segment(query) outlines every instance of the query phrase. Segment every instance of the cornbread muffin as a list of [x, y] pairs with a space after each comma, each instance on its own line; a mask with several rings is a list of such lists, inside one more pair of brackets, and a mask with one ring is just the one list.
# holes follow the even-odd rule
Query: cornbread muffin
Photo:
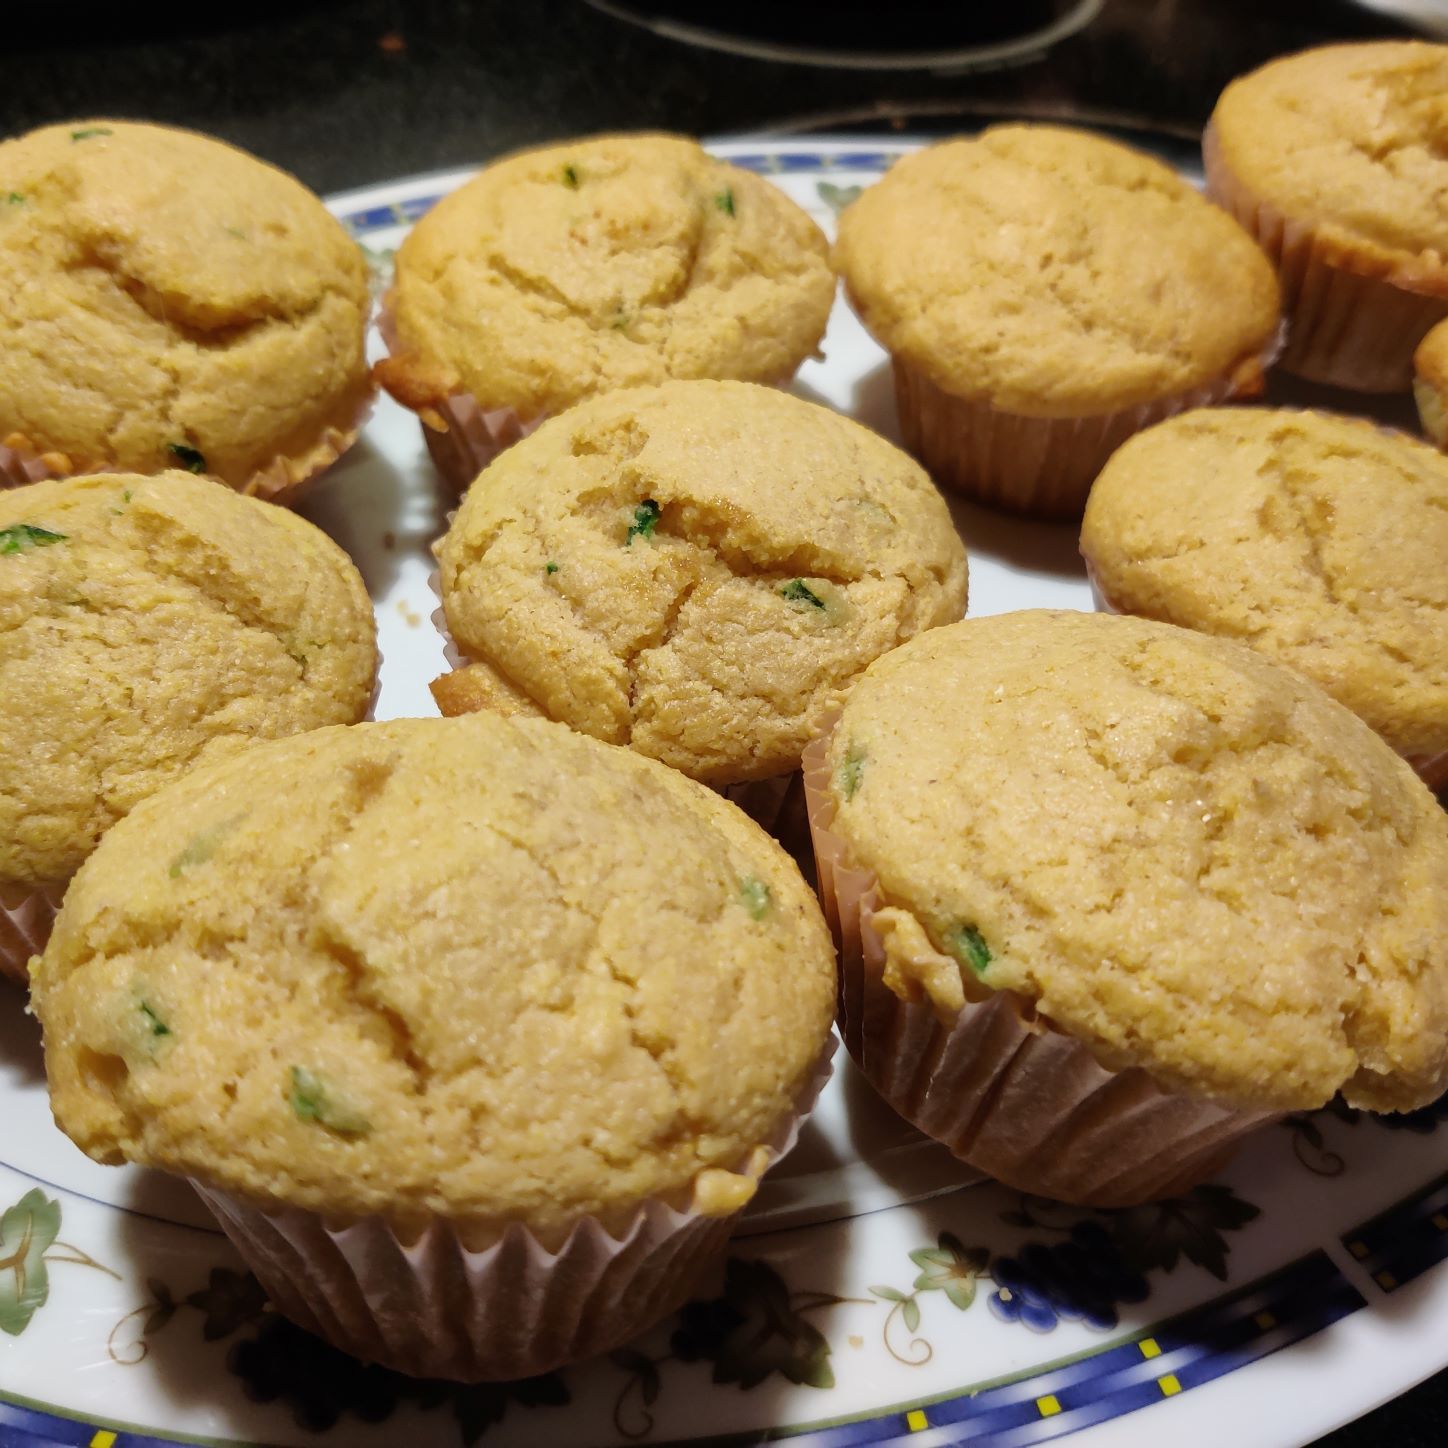
[[[319, 1262], [253, 1264], [280, 1308], [350, 1349], [418, 1373], [499, 1377], [539, 1327], [508, 1319], [494, 1341], [470, 1341], [466, 1257], [525, 1229], [534, 1245], [521, 1282], [494, 1276], [489, 1290], [547, 1298], [539, 1249], [561, 1253], [555, 1271], [588, 1268], [574, 1253], [585, 1220], [623, 1239], [652, 1202], [644, 1232], [672, 1241], [688, 1221], [713, 1253], [814, 1078], [829, 1031], [834, 997], [833, 950], [813, 895], [782, 851], [728, 803], [664, 767], [547, 722], [485, 714], [461, 720], [411, 720], [313, 732], [198, 769], [141, 807], [112, 832], [74, 882], [33, 982], [56, 1120], [97, 1161], [133, 1161], [194, 1178], [251, 1257], [248, 1221], [293, 1209], [324, 1216], [330, 1232], [379, 1218], [394, 1246], [429, 1236], [447, 1282], [427, 1286], [427, 1261], [412, 1268], [420, 1315], [401, 1312], [387, 1341], [388, 1301], [374, 1304], [380, 1323], [340, 1330], [327, 1316], [350, 1247], [340, 1239]], [[637, 1331], [686, 1297], [698, 1265], [686, 1254], [666, 1283], [604, 1282], [577, 1356]], [[572, 1277], [566, 1300], [540, 1310], [576, 1311], [582, 1282]]]
[[1255, 409], [1212, 409], [1168, 421], [1127, 441], [1096, 480], [1083, 521], [1081, 547], [1103, 601], [1112, 609], [1239, 639], [1306, 675], [1365, 720], [1433, 783], [1448, 781], [1448, 459], [1415, 440], [1359, 420], [1325, 414]]
[[1257, 239], [1278, 269], [1289, 326], [1284, 368], [1315, 381], [1372, 392], [1407, 391], [1412, 379], [1412, 351], [1431, 326], [1448, 314], [1448, 47], [1408, 40], [1328, 46], [1281, 58], [1230, 84], [1217, 103], [1203, 144], [1209, 190]]
[[11, 482], [110, 469], [149, 475], [183, 467], [259, 496], [282, 497], [332, 460], [352, 441], [372, 392], [363, 346], [370, 305], [366, 267], [359, 249], [313, 194], [285, 173], [209, 137], [157, 126], [106, 120], [52, 125], [0, 145], [0, 474]]
[[1212, 1171], [1233, 1138], [1277, 1112], [1320, 1108], [1340, 1090], [1352, 1105], [1378, 1111], [1416, 1109], [1448, 1087], [1448, 816], [1408, 768], [1363, 722], [1304, 679], [1237, 643], [1133, 617], [1035, 611], [979, 619], [926, 634], [873, 664], [856, 686], [808, 775], [826, 892], [845, 941], [846, 1040], [899, 1108], [969, 1162], [1023, 1190], [1110, 1205], [1175, 1192]]
[[444, 714], [478, 708], [546, 715], [611, 743], [626, 744], [713, 786], [763, 779], [794, 770], [818, 720], [871, 660], [922, 629], [959, 618], [965, 610], [967, 564], [945, 505], [922, 470], [902, 453], [849, 419], [774, 389], [738, 382], [691, 381], [615, 393], [573, 408], [497, 459], [472, 488], [437, 551], [447, 629], [471, 665], [437, 680], [432, 689]]
[[1091, 480], [1112, 449], [1131, 431], [1187, 405], [1257, 392], [1278, 331], [1279, 294], [1270, 267], [1243, 230], [1161, 162], [1088, 133], [1044, 125], [1007, 125], [906, 155], [842, 214], [835, 260], [864, 324], [893, 357], [901, 424], [909, 446], [937, 478], [986, 502], [1044, 516], [1079, 516]]
[[822, 339], [836, 290], [823, 235], [807, 214], [768, 182], [721, 161], [685, 137], [637, 134], [580, 139], [502, 159], [444, 200], [419, 222], [397, 253], [395, 285], [385, 309], [392, 356], [377, 366], [378, 377], [397, 400], [419, 412], [435, 457], [460, 488], [471, 481], [494, 453], [541, 419], [605, 391], [680, 378], [730, 378], [773, 383], [787, 380]]
[[1440, 449], [1448, 451], [1448, 321], [1433, 328], [1418, 347], [1414, 355], [1415, 378], [1414, 383], [1415, 399], [1424, 431]]
[[[0, 493], [0, 760], [0, 905], [16, 908], [30, 894], [57, 895], [109, 828], [143, 799], [199, 762], [253, 738], [278, 736], [362, 718], [371, 700], [377, 658], [372, 608], [361, 579], [348, 557], [311, 523], [187, 474], [174, 472], [146, 478], [121, 474], [47, 481]], [[43, 941], [17, 941], [0, 914], [0, 961], [23, 974], [26, 956]]]

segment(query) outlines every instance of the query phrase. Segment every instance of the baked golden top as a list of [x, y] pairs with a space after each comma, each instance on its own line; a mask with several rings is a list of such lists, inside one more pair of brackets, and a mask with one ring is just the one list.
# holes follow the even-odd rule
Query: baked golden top
[[905, 155], [842, 214], [835, 256], [853, 304], [881, 344], [951, 394], [986, 401], [1005, 412], [1046, 417], [1110, 412], [1231, 378], [1244, 387], [1255, 384], [1278, 327], [1280, 298], [1271, 265], [1242, 228], [1161, 162], [1089, 133], [1042, 125], [1008, 125]]
[[434, 1215], [452, 1220], [475, 1248], [516, 1219], [555, 1245], [585, 1212], [616, 1226], [652, 1196], [722, 1214], [746, 1201], [754, 1181], [734, 1174], [793, 1110], [825, 1046], [834, 1004], [834, 953], [816, 901], [785, 853], [733, 806], [669, 769], [547, 722], [484, 714], [457, 720], [406, 720], [309, 733], [195, 771], [119, 824], [73, 883], [33, 982], [57, 1122], [100, 1161], [130, 1160], [196, 1178], [265, 1207], [300, 1206], [343, 1220], [379, 1212], [409, 1239]]
[[316, 197], [292, 177], [239, 150], [192, 132], [105, 119], [48, 127], [0, 144], [0, 440], [15, 434], [37, 452], [65, 454], [71, 473], [110, 467], [144, 474], [187, 465], [244, 490], [275, 459], [304, 457], [331, 428], [350, 431], [371, 387], [363, 349], [371, 296], [361, 251]]
[[1241, 640], [1309, 677], [1364, 719], [1405, 756], [1431, 756], [1448, 749], [1448, 459], [1415, 439], [1353, 418], [1287, 410], [1216, 408], [1187, 413], [1136, 435], [1115, 453], [1093, 486], [1082, 526], [1081, 548], [1113, 608]]
[[1448, 320], [1430, 330], [1416, 349], [1414, 357], [1414, 394], [1424, 431], [1440, 449], [1448, 450]]
[[120, 474], [47, 481], [0, 492], [0, 838], [0, 883], [34, 887], [64, 883], [111, 825], [144, 798], [203, 759], [246, 741], [361, 719], [370, 704], [377, 662], [373, 610], [361, 578], [347, 555], [314, 525], [291, 513], [182, 472], [145, 478]]
[[1448, 46], [1412, 41], [1385, 41], [1324, 47], [1277, 59], [1228, 85], [1214, 111], [1210, 125], [1222, 161], [1241, 185], [1288, 220], [1314, 230], [1317, 246], [1340, 266], [1368, 275], [1380, 275], [1409, 288], [1448, 296]]
[[767, 181], [712, 157], [691, 139], [639, 134], [586, 138], [514, 155], [490, 166], [427, 213], [399, 249], [391, 308], [396, 336], [394, 357], [379, 365], [379, 376], [399, 400], [424, 412], [458, 390], [468, 392], [485, 408], [509, 406], [525, 418], [556, 412], [598, 392], [680, 378], [717, 377], [769, 382], [784, 380], [815, 350], [824, 332], [836, 289], [823, 234], [802, 209]]
[[433, 686], [446, 713], [479, 706], [547, 715], [612, 743], [625, 743], [712, 785], [761, 778], [793, 770], [818, 721], [871, 660], [922, 629], [959, 618], [965, 610], [967, 564], [945, 504], [916, 462], [855, 422], [772, 388], [737, 382], [691, 381], [615, 393], [578, 406], [499, 456], [474, 484], [437, 551], [447, 627], [474, 664]]
[[1376, 1110], [1417, 1108], [1442, 1094], [1448, 1076], [1448, 817], [1418, 778], [1366, 725], [1307, 681], [1237, 643], [1137, 618], [1027, 611], [975, 620], [928, 632], [875, 663], [853, 690], [829, 744], [837, 832], [878, 879], [887, 907], [874, 918], [886, 945], [887, 975], [903, 992], [927, 992], [944, 1014], [991, 989], [1013, 989], [1111, 1066], [1141, 1065], [1168, 1086], [1256, 1108], [1315, 1109], [1341, 1089], [1350, 1103]]

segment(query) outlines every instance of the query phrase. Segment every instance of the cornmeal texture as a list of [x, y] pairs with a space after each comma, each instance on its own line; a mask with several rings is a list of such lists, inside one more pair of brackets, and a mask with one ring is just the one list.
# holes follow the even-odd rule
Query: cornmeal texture
[[316, 197], [291, 177], [239, 150], [190, 132], [102, 119], [48, 127], [0, 145], [0, 440], [16, 439], [38, 453], [59, 455], [55, 472], [114, 469], [149, 474], [183, 465], [242, 489], [279, 457], [304, 462], [333, 429], [350, 433], [371, 386], [363, 349], [370, 304], [366, 267], [359, 249]]
[[438, 551], [447, 628], [474, 664], [433, 686], [445, 713], [480, 707], [547, 715], [611, 743], [627, 744], [712, 785], [756, 779], [793, 770], [818, 721], [871, 660], [923, 629], [960, 618], [966, 606], [967, 559], [944, 502], [917, 463], [853, 421], [774, 389], [744, 383], [695, 381], [624, 392], [591, 401], [550, 422], [497, 459], [473, 486]]
[[614, 1224], [651, 1196], [682, 1200], [711, 1182], [717, 1211], [737, 1208], [748, 1195], [719, 1190], [735, 1165], [792, 1113], [825, 1045], [834, 1003], [834, 954], [818, 906], [788, 856], [728, 803], [659, 765], [543, 721], [480, 716], [331, 729], [254, 749], [191, 774], [118, 825], [74, 883], [33, 983], [57, 1121], [99, 1161], [129, 1160], [187, 1175], [264, 1206], [296, 1205], [343, 1219], [382, 1213], [406, 1239], [440, 1215], [478, 1246], [516, 1219], [552, 1244], [585, 1212]]
[[1365, 720], [1405, 756], [1432, 755], [1448, 749], [1448, 458], [1408, 436], [1331, 414], [1247, 409], [1208, 409], [1191, 413], [1136, 435], [1115, 454], [1095, 483], [1083, 522], [1082, 549], [1114, 609], [1238, 639], [1308, 676]]
[[1212, 125], [1223, 162], [1241, 185], [1290, 220], [1314, 229], [1322, 252], [1346, 269], [1435, 295], [1448, 295], [1448, 46], [1396, 41], [1321, 47], [1272, 62], [1227, 86], [1213, 114]]
[[1315, 1109], [1341, 1089], [1351, 1104], [1377, 1110], [1415, 1109], [1443, 1093], [1448, 1073], [1448, 817], [1410, 769], [1357, 718], [1304, 680], [1239, 644], [1136, 618], [1028, 611], [970, 621], [926, 634], [874, 664], [852, 693], [828, 747], [838, 811], [833, 828], [878, 879], [887, 906], [876, 917], [896, 990], [928, 993], [942, 1012], [989, 989], [1013, 989], [1111, 1066], [1141, 1065], [1168, 1087], [1257, 1108]]
[[695, 142], [662, 134], [589, 138], [510, 157], [491, 166], [428, 212], [399, 249], [391, 307], [396, 334], [393, 357], [379, 365], [379, 376], [399, 400], [422, 411], [463, 390], [487, 408], [509, 406], [526, 418], [556, 412], [598, 392], [678, 378], [718, 377], [775, 382], [791, 375], [822, 338], [836, 289], [824, 236], [804, 211], [768, 182], [710, 156]]
[[1049, 126], [1015, 125], [989, 129], [976, 138], [947, 141], [902, 158], [841, 215], [835, 260], [864, 324], [883, 345], [947, 392], [1026, 416], [1061, 417], [1116, 411], [1232, 377], [1243, 387], [1257, 380], [1279, 322], [1280, 293], [1270, 264], [1241, 227], [1162, 163], [1098, 136]]
[[38, 887], [63, 883], [92, 851], [102, 834], [143, 799], [210, 755], [248, 741], [361, 719], [370, 704], [377, 659], [372, 609], [360, 576], [343, 551], [311, 523], [272, 505], [239, 496], [214, 482], [178, 473], [145, 478], [120, 474], [46, 481], [0, 493], [0, 838], [0, 883]]
[[1448, 321], [1433, 328], [1418, 346], [1414, 356], [1414, 394], [1424, 431], [1440, 449], [1448, 450]]

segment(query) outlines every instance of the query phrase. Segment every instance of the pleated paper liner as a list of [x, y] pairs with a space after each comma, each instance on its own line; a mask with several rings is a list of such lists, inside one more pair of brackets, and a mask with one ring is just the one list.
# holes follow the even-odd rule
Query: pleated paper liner
[[1262, 375], [1277, 357], [1283, 339], [1280, 332], [1257, 364], [1240, 375], [1224, 376], [1200, 387], [1130, 407], [1090, 416], [1060, 418], [1034, 417], [1002, 411], [987, 403], [950, 394], [897, 355], [891, 357], [900, 426], [906, 449], [919, 459], [937, 483], [991, 507], [1048, 520], [1079, 520], [1093, 481], [1113, 452], [1133, 434], [1181, 412], [1260, 392]]
[[38, 890], [0, 883], [0, 976], [28, 986], [28, 960], [44, 950], [64, 894], [65, 885]]
[[1291, 220], [1253, 194], [1234, 176], [1224, 161], [1215, 128], [1209, 125], [1202, 140], [1208, 195], [1236, 218], [1268, 255], [1280, 276], [1289, 341], [1279, 363], [1285, 370], [1315, 382], [1371, 393], [1407, 392], [1413, 383], [1412, 355], [1425, 334], [1448, 314], [1448, 260], [1417, 277], [1370, 276], [1348, 269], [1338, 252], [1326, 246], [1311, 226]]
[[[403, 1241], [381, 1217], [331, 1223], [318, 1213], [295, 1209], [267, 1212], [199, 1182], [194, 1184], [280, 1312], [345, 1352], [411, 1375], [470, 1381], [497, 1381], [533, 1376], [620, 1346], [675, 1310], [709, 1283], [721, 1262], [736, 1215], [710, 1215], [691, 1204], [647, 1199], [615, 1231], [593, 1217], [581, 1218], [557, 1247], [546, 1247], [521, 1224], [510, 1223], [495, 1243], [471, 1251], [452, 1224], [437, 1218], [415, 1241]], [[755, 1179], [790, 1150], [831, 1071], [832, 1037], [792, 1112], [779, 1122], [770, 1139], [734, 1168]]]
[[1175, 1196], [1213, 1175], [1243, 1136], [1279, 1118], [1281, 1113], [1240, 1109], [1168, 1091], [1139, 1066], [1114, 1071], [1100, 1064], [1087, 1046], [1053, 1027], [1014, 992], [996, 991], [968, 1002], [952, 1021], [942, 1022], [930, 1002], [899, 999], [883, 982], [884, 951], [871, 917], [886, 904], [875, 876], [856, 862], [845, 840], [832, 832], [835, 809], [826, 759], [829, 729], [805, 753], [804, 778], [823, 904], [840, 950], [840, 1027], [845, 1043], [866, 1077], [900, 1115], [973, 1167], [1019, 1190], [1084, 1205], [1115, 1207]]
[[[1436, 791], [1448, 786], [1448, 750], [1430, 755], [1406, 755], [1402, 756], [1429, 788]], [[1089, 559], [1084, 561], [1094, 603], [1097, 611], [1119, 615], [1127, 611], [1118, 608], [1104, 591], [1095, 568]]]

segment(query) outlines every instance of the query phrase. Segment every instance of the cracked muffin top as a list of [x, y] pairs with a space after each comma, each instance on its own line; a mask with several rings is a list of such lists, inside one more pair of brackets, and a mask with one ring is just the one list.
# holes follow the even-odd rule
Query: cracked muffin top
[[63, 884], [93, 849], [104, 832], [144, 798], [210, 755], [247, 741], [359, 720], [370, 705], [377, 660], [373, 611], [361, 578], [348, 556], [315, 526], [297, 516], [183, 472], [148, 477], [119, 474], [45, 481], [0, 493], [0, 848], [0, 885], [34, 888]]
[[1080, 544], [1104, 600], [1115, 609], [1241, 640], [1309, 677], [1369, 723], [1404, 756], [1427, 759], [1448, 749], [1448, 460], [1421, 442], [1363, 421], [1321, 413], [1258, 409], [1209, 409], [1189, 413], [1138, 434], [1119, 449], [1095, 482], [1084, 517]]
[[1210, 123], [1212, 143], [1237, 181], [1291, 222], [1313, 227], [1317, 249], [1337, 265], [1415, 290], [1448, 296], [1448, 46], [1410, 40], [1324, 46], [1275, 60], [1229, 84], [1220, 97]]
[[366, 267], [359, 249], [316, 197], [292, 177], [239, 150], [187, 131], [103, 119], [48, 127], [0, 145], [0, 439], [46, 456], [56, 474], [114, 469], [149, 474], [180, 466], [216, 477], [243, 491], [271, 485], [257, 478], [280, 458], [301, 466], [334, 432], [351, 433], [371, 388], [363, 347], [370, 302]]
[[424, 413], [461, 390], [487, 408], [510, 407], [526, 419], [561, 410], [599, 392], [679, 378], [718, 377], [775, 383], [788, 378], [821, 341], [836, 290], [824, 236], [804, 211], [770, 183], [710, 156], [692, 139], [641, 133], [584, 139], [508, 157], [490, 166], [427, 213], [399, 249], [391, 301], [394, 355], [378, 365], [378, 377], [399, 401]]
[[409, 1241], [435, 1216], [448, 1217], [476, 1250], [517, 1219], [552, 1246], [583, 1213], [615, 1228], [649, 1197], [724, 1215], [748, 1200], [768, 1142], [813, 1078], [831, 1026], [834, 954], [817, 902], [786, 854], [726, 801], [670, 770], [545, 721], [482, 715], [319, 730], [200, 768], [144, 804], [112, 832], [74, 881], [34, 977], [34, 1008], [42, 1023], [55, 1119], [89, 1155], [176, 1171], [266, 1208], [299, 1206], [344, 1219], [380, 1213]]
[[852, 302], [876, 340], [948, 393], [986, 402], [1006, 412], [1037, 417], [1089, 415], [1117, 410], [1230, 379], [1239, 392], [1256, 388], [1279, 324], [1280, 291], [1270, 263], [1242, 228], [1166, 165], [1129, 148], [1084, 132], [1043, 125], [1007, 125], [905, 155], [841, 215], [835, 256]]
[[879, 881], [887, 979], [903, 992], [926, 993], [945, 1014], [995, 988], [1017, 991], [1057, 1028], [1089, 1044], [1107, 1066], [1142, 1065], [1166, 1086], [1252, 1108], [1295, 1110], [1323, 1107], [1339, 1089], [1355, 1107], [1406, 1111], [1436, 1099], [1448, 1082], [1448, 817], [1421, 781], [1365, 724], [1306, 680], [1238, 643], [1131, 617], [1033, 611], [973, 620], [925, 634], [875, 663], [853, 690], [828, 746], [835, 831]]
[[917, 463], [859, 424], [775, 389], [743, 383], [694, 381], [611, 394], [555, 418], [497, 459], [474, 484], [437, 551], [446, 621], [453, 639], [474, 664], [436, 681], [433, 692], [445, 714], [480, 708], [547, 715], [611, 743], [627, 744], [711, 785], [777, 776], [794, 768], [817, 723], [870, 661], [924, 628], [960, 618], [966, 605], [966, 555], [941, 497]]

